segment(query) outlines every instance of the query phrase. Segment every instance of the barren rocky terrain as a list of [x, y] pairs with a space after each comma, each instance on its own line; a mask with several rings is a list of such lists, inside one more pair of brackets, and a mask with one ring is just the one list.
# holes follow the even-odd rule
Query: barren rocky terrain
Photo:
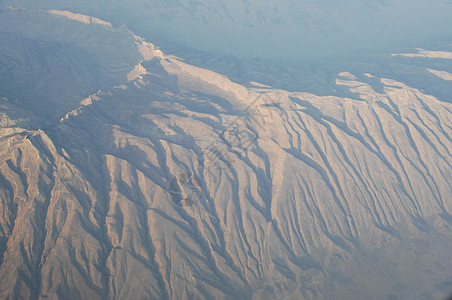
[[[314, 73], [325, 86], [297, 90], [296, 79], [282, 80], [279, 72], [267, 73], [272, 64], [250, 67], [234, 80], [218, 71], [223, 67], [230, 76], [226, 60], [201, 60], [193, 54], [186, 60], [165, 53], [124, 26], [116, 26], [97, 18], [61, 10], [6, 8], [0, 13], [0, 298], [10, 299], [443, 299], [452, 292], [452, 102], [451, 96], [452, 48], [415, 50], [381, 55], [385, 71], [368, 61], [340, 61]], [[303, 69], [301, 80], [311, 71]], [[199, 66], [211, 65], [215, 72]]]

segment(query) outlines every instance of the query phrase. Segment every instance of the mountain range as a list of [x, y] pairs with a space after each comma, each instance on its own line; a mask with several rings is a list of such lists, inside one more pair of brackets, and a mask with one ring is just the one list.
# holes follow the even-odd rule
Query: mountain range
[[[215, 52], [222, 45], [212, 41], [213, 49], [205, 49], [206, 38], [222, 24], [250, 28], [296, 24], [309, 29], [316, 19], [299, 15], [278, 22], [276, 11], [297, 12], [307, 7], [323, 16], [333, 14], [332, 24], [323, 24], [312, 33], [316, 40], [344, 16], [336, 12], [359, 6], [359, 14], [371, 12], [371, 20], [381, 13], [391, 20], [387, 9], [395, 2], [350, 1], [338, 8], [329, 1], [282, 1], [272, 7], [273, 1], [230, 1], [165, 1], [100, 3], [42, 1], [38, 3], [19, 0], [4, 4], [0, 13], [0, 142], [0, 298], [10, 299], [443, 299], [452, 293], [452, 99], [452, 48], [450, 43], [431, 42], [432, 47], [365, 55], [355, 58], [337, 56], [291, 63], [282, 49], [268, 59], [247, 57], [255, 48], [244, 46], [244, 57], [231, 56], [237, 49]], [[211, 32], [180, 49], [170, 47], [171, 31], [191, 39], [192, 35], [179, 30], [178, 15], [182, 14], [195, 22], [213, 23]], [[142, 17], [158, 16], [155, 24], [173, 16], [165, 37], [156, 36], [170, 51], [160, 48], [139, 35], [154, 36], [153, 28], [146, 30]], [[136, 13], [138, 18], [130, 24], [138, 33], [117, 22]], [[440, 1], [428, 8], [434, 10], [450, 6], [450, 2]], [[248, 6], [252, 18], [242, 18]], [[178, 45], [188, 42], [176, 36]], [[409, 2], [399, 1], [401, 9]], [[426, 44], [419, 34], [419, 44]]]

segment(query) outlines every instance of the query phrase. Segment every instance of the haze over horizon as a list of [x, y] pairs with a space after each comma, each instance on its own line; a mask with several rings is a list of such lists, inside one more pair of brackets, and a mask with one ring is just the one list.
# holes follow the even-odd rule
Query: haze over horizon
[[154, 38], [169, 43], [175, 43], [203, 51], [251, 58], [256, 57], [283, 59], [312, 59], [325, 56], [357, 55], [361, 52], [368, 53], [388, 52], [405, 47], [416, 47], [426, 42], [436, 42], [452, 37], [450, 22], [452, 18], [452, 3], [447, 0], [430, 1], [426, 0], [389, 0], [381, 1], [359, 0], [335, 1], [301, 1], [291, 0], [275, 1], [271, 0], [259, 1], [247, 1], [243, 0], [225, 1], [214, 0], [204, 1], [125, 1], [115, 0], [107, 5], [100, 1], [84, 1], [70, 2], [50, 0], [41, 1], [19, 0], [5, 0], [5, 6], [23, 6], [39, 8], [68, 10], [109, 20], [118, 26], [124, 24], [140, 35], [150, 39]]

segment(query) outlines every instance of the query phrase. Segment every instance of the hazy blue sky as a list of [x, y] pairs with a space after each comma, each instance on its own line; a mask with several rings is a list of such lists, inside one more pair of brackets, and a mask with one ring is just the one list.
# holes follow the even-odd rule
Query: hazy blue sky
[[452, 2], [448, 0], [386, 0], [382, 1], [356, 0], [328, 1], [264, 0], [257, 1], [247, 0], [163, 1], [153, 0], [143, 1], [133, 0], [127, 1], [113, 0], [106, 3], [102, 1], [43, 1], [20, 0], [6, 2], [6, 5], [65, 9], [96, 16], [117, 22], [117, 25], [126, 24], [133, 30], [150, 39], [174, 41], [202, 50], [233, 54], [243, 56], [298, 57], [314, 57], [325, 54], [348, 54], [356, 52], [392, 49], [403, 46], [414, 47], [426, 40], [449, 37], [452, 33]]

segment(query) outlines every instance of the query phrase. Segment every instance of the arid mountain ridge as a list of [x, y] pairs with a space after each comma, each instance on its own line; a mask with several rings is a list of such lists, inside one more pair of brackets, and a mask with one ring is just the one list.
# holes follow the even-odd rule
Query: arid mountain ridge
[[[449, 99], [441, 99], [404, 83], [401, 78], [378, 78], [364, 70], [353, 75], [346, 69], [338, 73], [334, 82], [338, 90], [349, 90], [349, 97], [289, 91], [257, 83], [239, 84], [220, 74], [185, 63], [182, 59], [164, 53], [123, 26], [119, 28], [98, 19], [65, 11], [8, 8], [1, 13], [0, 48], [1, 77], [6, 83], [1, 86], [0, 206], [0, 294], [2, 298], [53, 299], [149, 299], [361, 299], [363, 294], [370, 299], [441, 299], [451, 292], [452, 160], [452, 105]], [[434, 82], [450, 81], [450, 48], [439, 51], [417, 50], [387, 59], [413, 60], [433, 61], [423, 76]]]

